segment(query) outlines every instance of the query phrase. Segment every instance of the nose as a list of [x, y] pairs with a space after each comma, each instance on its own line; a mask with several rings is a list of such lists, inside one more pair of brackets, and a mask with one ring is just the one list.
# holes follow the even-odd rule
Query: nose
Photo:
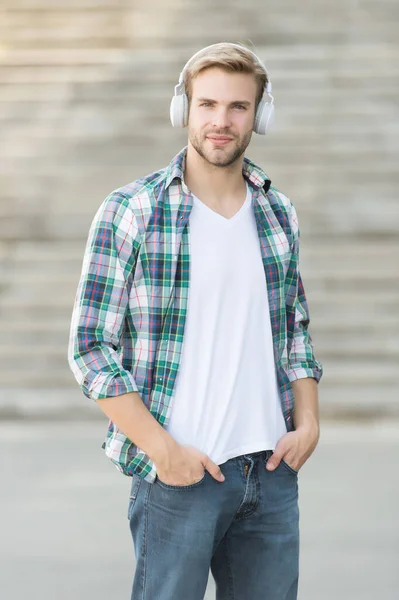
[[223, 107], [219, 107], [214, 111], [213, 120], [213, 126], [219, 129], [225, 129], [229, 128], [231, 124], [230, 121], [228, 109]]

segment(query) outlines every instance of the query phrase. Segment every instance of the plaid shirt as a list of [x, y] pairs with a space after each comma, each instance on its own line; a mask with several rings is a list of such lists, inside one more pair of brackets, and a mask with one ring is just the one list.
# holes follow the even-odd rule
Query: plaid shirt
[[[95, 400], [137, 391], [151, 413], [163, 426], [167, 425], [171, 412], [173, 392], [181, 357], [189, 289], [190, 256], [189, 249], [189, 219], [194, 200], [183, 179], [186, 149], [183, 149], [166, 168], [135, 181], [111, 193], [102, 203], [95, 216], [90, 229], [72, 317], [68, 356], [69, 364], [84, 394]], [[288, 431], [292, 430], [294, 400], [291, 383], [295, 379], [311, 377], [319, 381], [323, 368], [314, 356], [312, 342], [308, 332], [309, 314], [298, 266], [299, 234], [296, 212], [289, 199], [271, 185], [271, 181], [257, 165], [245, 158], [243, 164], [243, 175], [250, 186], [267, 286], [275, 362], [283, 413]], [[134, 472], [152, 483], [156, 476], [155, 465], [145, 453], [135, 445], [110, 421], [103, 447], [107, 455], [122, 473], [131, 476]]]

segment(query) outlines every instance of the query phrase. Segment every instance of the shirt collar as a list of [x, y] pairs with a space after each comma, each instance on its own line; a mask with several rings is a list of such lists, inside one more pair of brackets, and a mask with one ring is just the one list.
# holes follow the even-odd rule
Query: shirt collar
[[[271, 185], [271, 181], [264, 171], [256, 164], [247, 158], [245, 157], [243, 161], [243, 177], [256, 188], [264, 188], [266, 193]], [[179, 179], [182, 183], [184, 192], [189, 193], [184, 181], [184, 172], [187, 147], [185, 147], [174, 157], [167, 168], [166, 179], [166, 188], [168, 188], [174, 179]]]

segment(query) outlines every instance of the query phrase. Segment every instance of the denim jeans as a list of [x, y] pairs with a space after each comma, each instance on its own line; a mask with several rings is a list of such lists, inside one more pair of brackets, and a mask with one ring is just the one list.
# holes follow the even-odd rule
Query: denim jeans
[[201, 481], [189, 486], [168, 486], [157, 478], [152, 485], [137, 475], [133, 476], [128, 512], [137, 563], [133, 583], [131, 600], [204, 600], [210, 568], [215, 581], [217, 600], [296, 600], [298, 583], [299, 541], [299, 522], [297, 473], [283, 461], [274, 472], [266, 471], [265, 464], [273, 451], [266, 451], [233, 458], [220, 466], [226, 480], [220, 484], [206, 471]]

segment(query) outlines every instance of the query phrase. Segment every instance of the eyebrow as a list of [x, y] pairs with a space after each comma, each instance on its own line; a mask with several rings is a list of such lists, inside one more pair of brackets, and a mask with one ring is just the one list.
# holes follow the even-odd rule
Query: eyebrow
[[[243, 100], [238, 100], [230, 103], [230, 105], [234, 105], [239, 104], [245, 106], [250, 106], [251, 104], [251, 102]], [[214, 104], [218, 102], [217, 101], [209, 98], [197, 98], [197, 101], [200, 102], [206, 102]]]

